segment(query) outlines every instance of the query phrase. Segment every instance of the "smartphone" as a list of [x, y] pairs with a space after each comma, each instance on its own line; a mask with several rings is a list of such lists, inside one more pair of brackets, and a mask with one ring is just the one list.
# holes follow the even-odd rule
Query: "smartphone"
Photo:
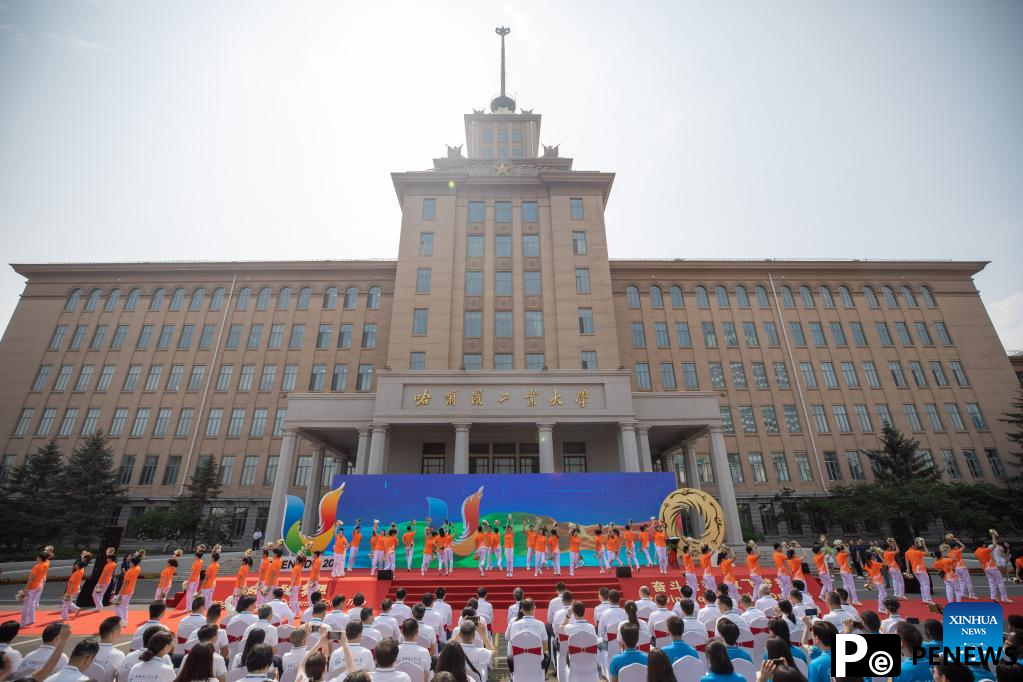
[[852, 625], [854, 629], [863, 630], [864, 626], [862, 622], [853, 621]]
[[818, 609], [815, 607], [810, 607], [805, 609], [804, 613], [806, 616], [815, 617], [818, 615]]
[[328, 640], [336, 642], [341, 640], [342, 631], [332, 631], [328, 634]]

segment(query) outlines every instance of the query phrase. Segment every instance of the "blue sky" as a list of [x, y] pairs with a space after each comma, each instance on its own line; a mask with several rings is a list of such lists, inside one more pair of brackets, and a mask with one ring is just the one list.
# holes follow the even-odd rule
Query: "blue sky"
[[[1023, 349], [1023, 77], [1023, 3], [1014, 1], [596, 2], [344, 2], [0, 0], [0, 253], [6, 262], [395, 257], [400, 216], [388, 173], [423, 168], [464, 137], [461, 114], [486, 105], [498, 89], [496, 25], [510, 25], [508, 85], [520, 104], [544, 115], [542, 140], [576, 159], [576, 167], [618, 173], [606, 216], [612, 257], [809, 258], [920, 258], [992, 260], [976, 281], [1007, 349]], [[0, 269], [0, 324], [6, 325], [24, 282], [6, 267]]]

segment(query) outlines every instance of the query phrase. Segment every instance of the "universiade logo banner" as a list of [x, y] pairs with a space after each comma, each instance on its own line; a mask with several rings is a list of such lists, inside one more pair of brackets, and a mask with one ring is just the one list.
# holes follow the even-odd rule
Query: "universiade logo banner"
[[958, 654], [960, 662], [985, 662], [997, 657], [1003, 645], [1003, 608], [995, 602], [955, 602], [947, 605], [943, 611], [943, 646], [953, 658]]

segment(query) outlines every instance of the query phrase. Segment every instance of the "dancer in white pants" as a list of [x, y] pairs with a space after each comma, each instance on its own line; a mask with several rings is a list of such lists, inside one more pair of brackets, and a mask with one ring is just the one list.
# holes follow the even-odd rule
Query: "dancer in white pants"
[[980, 562], [988, 583], [991, 599], [998, 600], [1001, 594], [1001, 601], [1009, 603], [1013, 600], [1008, 599], [1004, 577], [1001, 570], [997, 565], [994, 555], [998, 542], [998, 533], [994, 530], [990, 531], [992, 541], [990, 545], [979, 547], [974, 553]]
[[407, 571], [411, 573], [414, 551], [415, 529], [416, 521], [411, 524], [406, 526], [406, 530], [402, 535], [402, 542], [405, 554]]
[[645, 566], [648, 567], [652, 565], [652, 563], [649, 551], [649, 546], [651, 541], [650, 534], [647, 529], [646, 524], [640, 526], [639, 535], [641, 549], [645, 557]]
[[21, 626], [24, 627], [35, 623], [35, 613], [41, 597], [52, 555], [52, 547], [46, 547], [37, 555], [37, 563], [31, 568], [25, 591], [22, 609]]
[[551, 530], [548, 540], [548, 546], [550, 553], [552, 566], [554, 574], [560, 576], [561, 574], [561, 558], [560, 539], [556, 528]]
[[897, 599], [901, 600], [906, 599], [904, 579], [901, 566], [898, 561], [899, 547], [894, 538], [888, 538], [886, 542], [887, 548], [883, 553], [884, 562], [888, 569], [890, 578], [892, 583], [893, 596]]
[[421, 567], [421, 576], [425, 576], [428, 570], [435, 551], [436, 539], [436, 533], [432, 530], [428, 528], [425, 532], [424, 539], [424, 544]]
[[91, 559], [91, 553], [87, 552], [83, 552], [80, 558], [76, 560], [73, 566], [73, 571], [68, 581], [62, 598], [61, 615], [61, 623], [67, 620], [71, 612], [78, 613], [80, 609], [75, 602], [79, 594], [81, 585], [84, 579], [85, 569]]
[[945, 589], [947, 601], [951, 603], [961, 600], [961, 596], [958, 591], [958, 576], [956, 575], [954, 562], [948, 556], [952, 548], [947, 544], [943, 544], [939, 546], [938, 555], [934, 563], [934, 567], [941, 577], [943, 581]]
[[976, 597], [970, 576], [963, 557], [963, 552], [966, 546], [952, 534], [950, 533], [946, 535], [946, 541], [950, 545], [950, 549], [948, 558], [952, 561], [955, 568], [957, 583], [957, 594], [960, 600], [967, 598], [975, 599]]
[[360, 519], [356, 519], [356, 523], [353, 531], [349, 549], [348, 563], [347, 570], [352, 571], [356, 562], [362, 538]]
[[104, 595], [112, 580], [114, 571], [117, 565], [116, 558], [116, 548], [110, 547], [106, 549], [105, 562], [99, 579], [93, 591], [92, 595], [94, 606], [97, 611], [102, 610]]
[[346, 556], [348, 547], [348, 542], [344, 532], [343, 522], [337, 521], [335, 525], [333, 547], [333, 561], [331, 569], [331, 578], [343, 577], [345, 573]]
[[843, 588], [848, 592], [849, 598], [851, 604], [861, 604], [857, 592], [854, 578], [852, 574], [849, 562], [850, 560], [848, 548], [840, 541], [836, 541], [836, 559], [838, 563]]
[[656, 555], [658, 562], [660, 574], [667, 574], [668, 562], [667, 554], [666, 535], [663, 525], [658, 522], [654, 527], [654, 543]]
[[131, 566], [125, 572], [117, 598], [118, 603], [116, 605], [115, 611], [121, 622], [123, 628], [128, 625], [128, 614], [130, 602], [137, 585], [137, 581], [141, 571], [140, 564], [144, 555], [138, 554], [131, 559]]
[[921, 537], [914, 539], [914, 546], [905, 551], [905, 557], [912, 573], [918, 579], [922, 601], [928, 604], [934, 603], [932, 597], [928, 571], [924, 560], [927, 552], [925, 540]]
[[506, 577], [513, 577], [514, 571], [514, 543], [515, 535], [510, 513], [504, 529], [503, 538], [503, 547]]

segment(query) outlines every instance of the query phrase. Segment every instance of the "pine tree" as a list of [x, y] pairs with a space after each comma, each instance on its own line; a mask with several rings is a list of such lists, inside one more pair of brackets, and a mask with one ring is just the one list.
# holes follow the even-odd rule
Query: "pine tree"
[[60, 534], [64, 505], [63, 498], [65, 493], [61, 481], [63, 461], [56, 439], [51, 439], [34, 453], [30, 453], [22, 464], [12, 469], [0, 492], [0, 518], [4, 519], [0, 527], [0, 540], [6, 545], [24, 546], [25, 540], [42, 544], [51, 544]]
[[113, 464], [113, 458], [106, 436], [101, 432], [97, 432], [84, 438], [72, 452], [62, 473], [63, 505], [63, 527], [72, 545], [76, 548], [87, 547], [99, 540], [110, 519], [113, 509], [124, 500], [124, 490], [117, 482]]
[[884, 423], [882, 433], [882, 449], [878, 451], [870, 451], [866, 453], [871, 460], [874, 468], [876, 481], [883, 485], [904, 485], [914, 481], [940, 481], [940, 473], [933, 465], [918, 454], [919, 441], [906, 437], [890, 423]]
[[1012, 443], [1015, 450], [1009, 453], [1013, 460], [1010, 465], [1015, 468], [1015, 474], [1010, 470], [1010, 476], [1006, 481], [1014, 488], [1019, 489], [1023, 488], [1023, 387], [1016, 394], [1010, 408], [999, 421], [1011, 425], [1015, 429], [1007, 433], [1008, 440]]
[[218, 498], [222, 491], [222, 487], [219, 480], [219, 468], [211, 456], [200, 460], [195, 472], [186, 486], [186, 492], [179, 500], [177, 507], [179, 514], [178, 524], [181, 530], [181, 536], [190, 543], [194, 542], [202, 530], [205, 514], [205, 509], [208, 503]]

